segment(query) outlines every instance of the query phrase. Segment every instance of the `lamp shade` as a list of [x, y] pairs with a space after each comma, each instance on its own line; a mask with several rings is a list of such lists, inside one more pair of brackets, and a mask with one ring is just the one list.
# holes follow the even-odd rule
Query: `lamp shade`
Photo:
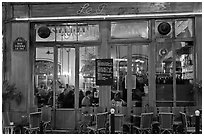
[[158, 27], [158, 32], [162, 35], [167, 35], [171, 30], [171, 25], [170, 24], [166, 22], [163, 22], [159, 24]]
[[48, 38], [49, 37], [51, 32], [49, 28], [45, 26], [43, 26], [39, 28], [38, 31], [38, 35], [42, 38]]

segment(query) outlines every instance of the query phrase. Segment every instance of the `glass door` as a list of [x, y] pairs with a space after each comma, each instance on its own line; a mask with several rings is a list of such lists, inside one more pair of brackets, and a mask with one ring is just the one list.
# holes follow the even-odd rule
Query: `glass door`
[[64, 47], [62, 48], [58, 48], [58, 57], [57, 61], [58, 60], [57, 64], [59, 65], [57, 72], [56, 87], [56, 107], [59, 108], [74, 108], [74, 103], [75, 95], [74, 97], [75, 87], [75, 52], [75, 48], [70, 48]]
[[132, 67], [131, 65], [132, 73], [132, 77], [133, 81], [132, 88], [132, 97], [133, 105], [136, 107], [144, 107], [149, 105], [148, 102], [148, 92], [149, 88], [148, 81], [148, 66], [149, 54], [148, 45], [144, 44], [139, 44], [141, 45], [132, 45]]
[[[34, 84], [34, 88], [35, 88], [34, 92], [35, 100], [35, 105], [39, 108], [45, 105], [52, 105], [53, 103], [52, 99], [53, 93], [53, 89], [54, 89], [53, 85], [54, 77], [54, 51], [53, 47], [37, 47], [36, 50], [35, 57], [34, 76], [35, 81]], [[60, 65], [57, 66], [60, 67]]]
[[126, 45], [112, 45], [111, 48], [111, 57], [114, 61], [114, 84], [111, 88], [111, 99], [113, 99], [115, 94], [119, 92], [121, 97], [127, 104], [127, 106], [130, 106], [141, 107], [144, 105], [148, 104], [148, 55], [149, 57], [148, 45], [143, 45], [130, 44]]

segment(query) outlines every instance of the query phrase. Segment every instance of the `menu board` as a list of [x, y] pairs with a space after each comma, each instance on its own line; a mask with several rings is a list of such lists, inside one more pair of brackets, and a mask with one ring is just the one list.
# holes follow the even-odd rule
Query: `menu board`
[[96, 59], [96, 73], [95, 71], [96, 75], [96, 85], [113, 85], [113, 59]]

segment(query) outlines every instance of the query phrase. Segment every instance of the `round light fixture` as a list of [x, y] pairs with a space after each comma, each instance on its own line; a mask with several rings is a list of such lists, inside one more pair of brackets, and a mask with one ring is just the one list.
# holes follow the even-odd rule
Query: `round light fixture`
[[43, 26], [39, 28], [38, 31], [38, 35], [42, 38], [48, 38], [49, 37], [51, 32], [49, 28], [45, 26]]
[[167, 35], [171, 30], [171, 25], [170, 24], [166, 22], [163, 22], [159, 24], [158, 27], [158, 32], [162, 35]]

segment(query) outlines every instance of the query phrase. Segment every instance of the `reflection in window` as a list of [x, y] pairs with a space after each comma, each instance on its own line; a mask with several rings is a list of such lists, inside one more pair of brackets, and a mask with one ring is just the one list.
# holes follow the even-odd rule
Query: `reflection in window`
[[60, 64], [62, 68], [61, 69], [58, 73], [57, 85], [56, 88], [56, 94], [57, 108], [74, 108], [74, 98], [75, 80], [75, 49], [73, 48], [58, 48], [58, 64]]
[[[142, 97], [145, 96], [145, 92], [144, 88], [148, 90], [148, 46], [146, 45], [143, 45], [139, 46], [132, 46], [132, 60], [129, 61], [132, 61], [132, 87], [132, 101], [134, 101], [134, 106], [139, 107], [143, 106], [142, 105]], [[111, 58], [113, 58], [114, 66], [114, 84], [111, 88], [112, 92], [112, 100], [115, 93], [118, 92], [121, 94], [121, 98], [126, 102], [127, 102], [127, 66], [128, 62], [127, 57], [127, 46], [123, 46], [119, 45], [120, 46], [112, 46], [111, 49]]]
[[157, 106], [173, 106], [171, 101], [173, 101], [173, 59], [172, 44], [170, 43], [157, 43], [156, 48], [156, 94]]
[[[89, 90], [90, 91], [91, 91], [93, 95], [92, 104], [94, 104], [98, 105], [99, 101], [98, 96], [98, 87], [96, 86], [95, 75], [95, 59], [99, 58], [98, 57], [98, 47], [96, 46], [92, 46], [94, 47], [82, 47], [81, 46], [79, 55], [80, 54], [79, 75], [79, 90], [80, 88], [79, 102], [81, 101], [83, 97], [81, 96], [85, 95], [85, 92]], [[81, 103], [79, 103], [79, 107], [81, 107]]]
[[111, 87], [112, 92], [111, 93], [111, 99], [113, 99], [115, 94], [115, 93], [119, 92], [122, 99], [127, 102], [127, 87], [124, 86], [126, 85], [125, 81], [127, 74], [127, 46], [123, 46], [119, 45], [120, 46], [111, 46], [111, 57], [113, 60], [113, 67], [114, 75], [113, 73], [114, 78], [114, 82], [112, 86]]
[[175, 36], [178, 38], [187, 38], [192, 37], [193, 33], [192, 23], [192, 19], [177, 19], [179, 20], [175, 20]]
[[193, 62], [193, 42], [180, 42], [176, 43], [176, 59], [179, 65], [176, 66], [176, 100], [181, 102], [177, 102], [177, 106], [192, 106], [193, 104], [192, 84], [193, 82], [194, 77]]
[[[156, 92], [157, 106], [165, 107], [168, 106], [173, 106], [173, 99], [175, 98], [176, 102], [176, 106], [193, 106], [193, 94], [192, 87], [194, 76], [193, 67], [193, 42], [188, 41], [190, 42], [175, 42], [174, 46], [175, 50], [175, 52], [172, 51], [172, 48], [171, 43], [157, 43], [156, 68]], [[173, 86], [173, 82], [175, 82], [177, 86], [173, 87]], [[175, 95], [174, 97], [173, 88], [175, 89]], [[175, 57], [173, 57], [173, 54], [175, 54]], [[176, 70], [173, 72], [174, 68]]]
[[136, 86], [132, 88], [132, 100], [135, 101], [136, 101], [135, 104], [136, 107], [141, 107], [143, 102], [144, 105], [148, 104], [148, 102], [142, 99], [148, 92], [148, 57], [148, 45], [141, 45], [139, 46], [132, 46], [132, 73], [135, 78], [133, 85], [134, 83], [135, 85]]
[[[35, 68], [34, 70], [36, 72], [34, 73], [35, 83], [34, 81], [35, 90], [34, 94], [36, 99], [36, 103], [38, 107], [42, 107], [44, 105], [50, 105], [54, 104], [52, 102], [53, 82], [54, 68], [53, 56], [54, 58], [53, 52], [53, 48], [49, 47], [44, 47], [42, 48], [36, 48]], [[62, 68], [60, 67], [62, 66], [58, 65], [58, 69]]]
[[148, 22], [146, 21], [139, 21], [135, 22], [111, 22], [111, 38], [116, 39], [133, 39], [131, 38], [138, 39], [148, 39]]

